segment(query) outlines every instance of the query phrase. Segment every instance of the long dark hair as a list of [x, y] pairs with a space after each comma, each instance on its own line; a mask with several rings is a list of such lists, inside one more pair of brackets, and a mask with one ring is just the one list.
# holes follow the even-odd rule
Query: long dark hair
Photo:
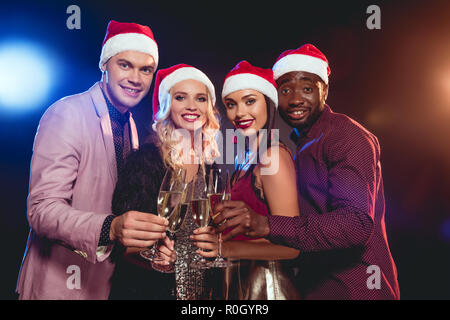
[[[265, 129], [261, 134], [265, 135], [260, 143], [264, 143], [265, 150], [268, 150], [272, 143], [272, 129], [274, 129], [275, 121], [276, 110], [274, 102], [265, 95], [264, 96], [266, 103], [267, 120], [265, 124], [262, 129]], [[258, 148], [256, 151], [256, 163], [250, 165], [248, 170], [246, 172], [243, 177], [245, 177], [253, 172], [253, 171], [258, 164], [261, 164], [260, 154], [259, 150], [261, 147], [258, 143]], [[235, 165], [236, 169], [233, 174], [232, 181], [234, 181], [237, 173], [239, 173], [243, 170], [236, 164]], [[245, 136], [245, 153], [249, 152], [249, 138]], [[257, 133], [257, 138], [260, 138], [260, 132]], [[236, 159], [237, 162], [237, 156]]]

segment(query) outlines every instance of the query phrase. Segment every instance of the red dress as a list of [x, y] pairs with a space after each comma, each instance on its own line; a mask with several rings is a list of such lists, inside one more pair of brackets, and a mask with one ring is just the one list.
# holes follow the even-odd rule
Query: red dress
[[[233, 261], [233, 265], [224, 270], [224, 298], [230, 300], [299, 300], [300, 296], [292, 280], [294, 276], [294, 269], [287, 263], [282, 261], [270, 260], [247, 260], [242, 259]], [[255, 212], [262, 215], [269, 215], [269, 209], [266, 202], [257, 193], [261, 192], [255, 185], [255, 177], [252, 172], [240, 178], [233, 186], [231, 192], [231, 200], [236, 201], [243, 201]], [[243, 235], [233, 238], [232, 240], [248, 241], [251, 240]], [[225, 235], [230, 230], [225, 230]]]
[[[236, 201], [242, 201], [246, 203], [252, 210], [261, 215], [265, 216], [269, 214], [267, 204], [255, 193], [261, 191], [254, 186], [255, 176], [251, 173], [245, 175], [235, 182], [231, 190], [231, 200]], [[243, 234], [239, 236], [235, 237], [231, 240], [251, 240]], [[231, 230], [226, 230], [222, 234], [226, 234]]]

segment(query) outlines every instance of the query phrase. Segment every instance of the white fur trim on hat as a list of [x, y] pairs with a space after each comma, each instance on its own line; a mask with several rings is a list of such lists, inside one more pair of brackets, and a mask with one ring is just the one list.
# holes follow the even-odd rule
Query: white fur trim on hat
[[261, 77], [254, 74], [248, 73], [241, 73], [228, 77], [225, 81], [222, 92], [222, 99], [231, 93], [239, 90], [252, 89], [260, 92], [270, 98], [274, 104], [276, 109], [278, 106], [278, 96], [277, 91], [273, 84]]
[[273, 67], [274, 79], [276, 80], [283, 75], [289, 72], [296, 71], [303, 71], [315, 74], [319, 76], [327, 85], [328, 83], [327, 64], [324, 60], [310, 56], [302, 54], [291, 54], [284, 57], [277, 61]]
[[206, 85], [210, 93], [213, 105], [215, 105], [216, 99], [214, 86], [208, 77], [201, 71], [195, 68], [191, 67], [183, 67], [176, 70], [170, 74], [165, 77], [161, 82], [159, 87], [158, 98], [161, 103], [165, 95], [167, 95], [172, 87], [177, 83], [186, 80], [190, 79], [199, 81]]
[[158, 64], [158, 47], [155, 41], [149, 37], [143, 34], [137, 33], [122, 33], [114, 36], [107, 40], [102, 49], [99, 66], [101, 70], [104, 63], [106, 63], [110, 58], [119, 53], [125, 51], [129, 50], [136, 51], [149, 54], [154, 58], [155, 64], [155, 70]]

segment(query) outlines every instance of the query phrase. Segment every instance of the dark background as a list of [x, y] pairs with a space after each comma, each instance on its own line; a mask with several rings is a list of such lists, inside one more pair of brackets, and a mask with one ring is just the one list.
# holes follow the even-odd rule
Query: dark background
[[[270, 68], [281, 52], [308, 42], [315, 44], [327, 56], [331, 67], [329, 105], [337, 112], [345, 113], [362, 124], [378, 137], [381, 144], [386, 203], [386, 225], [391, 250], [398, 269], [402, 299], [450, 299], [450, 125], [450, 3], [446, 1], [323, 1], [314, 4], [304, 1], [261, 1], [249, 2], [219, 1], [186, 1], [182, 4], [170, 1], [130, 1], [108, 1], [19, 1], [0, 4], [0, 40], [19, 38], [35, 42], [47, 49], [58, 75], [52, 82], [52, 89], [45, 104], [31, 111], [13, 113], [0, 110], [0, 209], [1, 245], [0, 299], [15, 299], [14, 289], [27, 239], [26, 201], [33, 140], [39, 120], [46, 108], [61, 97], [85, 91], [101, 78], [98, 63], [103, 39], [109, 19], [146, 24], [152, 28], [159, 46], [161, 69], [182, 62], [199, 67], [213, 80], [219, 98], [224, 76], [240, 60], [246, 59], [258, 66]], [[141, 139], [148, 133], [151, 116], [150, 95], [134, 111]], [[367, 7], [376, 3], [381, 9], [381, 30], [370, 30], [366, 27]], [[81, 7], [81, 30], [68, 30], [66, 8], [73, 3]], [[223, 111], [220, 101], [217, 106]]]

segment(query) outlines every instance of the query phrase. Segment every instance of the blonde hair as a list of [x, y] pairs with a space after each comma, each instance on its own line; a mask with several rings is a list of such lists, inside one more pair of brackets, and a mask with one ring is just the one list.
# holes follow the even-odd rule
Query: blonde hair
[[[183, 154], [183, 135], [177, 135], [180, 131], [175, 126], [170, 115], [172, 96], [170, 90], [168, 94], [164, 97], [160, 104], [160, 108], [156, 116], [152, 127], [157, 134], [158, 139], [157, 144], [161, 152], [164, 163], [167, 167], [178, 168], [182, 167], [185, 162], [183, 160], [189, 155]], [[219, 149], [215, 137], [220, 129], [219, 116], [219, 112], [213, 104], [209, 90], [207, 88], [207, 104], [206, 121], [202, 128], [202, 146], [200, 155], [196, 155], [202, 164], [207, 163], [213, 163], [216, 158], [220, 157]]]

